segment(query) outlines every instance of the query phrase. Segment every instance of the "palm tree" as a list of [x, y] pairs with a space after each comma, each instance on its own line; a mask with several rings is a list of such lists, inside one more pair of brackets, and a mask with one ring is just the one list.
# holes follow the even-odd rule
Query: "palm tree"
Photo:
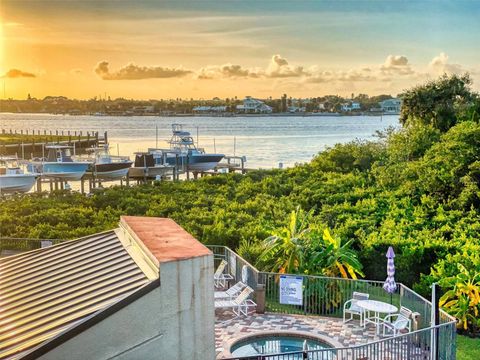
[[313, 214], [313, 210], [306, 213], [298, 206], [297, 209], [290, 214], [289, 221], [289, 225], [280, 229], [277, 233], [264, 240], [264, 250], [260, 257], [267, 265], [270, 271], [282, 273], [297, 273], [303, 269], [303, 266], [309, 239], [308, 235], [310, 231], [309, 222]]

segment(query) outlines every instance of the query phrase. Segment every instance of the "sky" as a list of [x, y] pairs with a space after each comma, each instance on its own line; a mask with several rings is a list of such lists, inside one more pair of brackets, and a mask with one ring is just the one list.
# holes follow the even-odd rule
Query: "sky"
[[480, 1], [404, 1], [321, 1], [248, 1], [203, 1], [161, 1], [84, 1], [0, 0], [0, 95], [0, 97], [25, 99], [28, 94], [37, 98], [60, 95], [82, 99], [107, 96], [140, 99], [238, 97], [250, 96], [279, 98], [284, 92], [293, 97], [311, 97], [332, 94], [347, 96], [360, 93], [396, 95], [405, 89], [446, 73], [470, 73], [476, 90], [480, 90]]

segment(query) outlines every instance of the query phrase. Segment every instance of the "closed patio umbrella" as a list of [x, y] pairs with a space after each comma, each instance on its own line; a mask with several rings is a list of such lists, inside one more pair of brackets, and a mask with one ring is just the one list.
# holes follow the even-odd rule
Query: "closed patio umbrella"
[[387, 260], [387, 277], [383, 286], [384, 290], [391, 295], [391, 304], [392, 302], [392, 296], [395, 291], [396, 291], [397, 287], [394, 276], [395, 274], [395, 270], [394, 259], [395, 255], [392, 247], [390, 246], [386, 254]]

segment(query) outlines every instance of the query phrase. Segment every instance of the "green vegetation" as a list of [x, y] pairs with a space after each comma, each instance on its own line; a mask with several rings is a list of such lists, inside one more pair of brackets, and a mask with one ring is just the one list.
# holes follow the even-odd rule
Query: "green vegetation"
[[480, 339], [474, 339], [464, 336], [457, 336], [457, 360], [476, 360], [480, 358]]
[[[468, 270], [464, 265], [458, 262], [458, 274], [455, 276], [451, 276], [440, 279], [440, 284], [443, 288], [448, 289], [442, 297], [439, 304], [444, 307], [448, 312], [456, 317], [459, 321], [458, 326], [464, 331], [468, 330], [473, 334], [478, 334], [480, 330], [480, 272], [476, 270], [476, 266], [472, 266], [472, 270]], [[474, 256], [478, 259], [478, 251]], [[471, 256], [466, 259], [472, 259]]]
[[[201, 179], [189, 182], [167, 182], [131, 188], [112, 188], [89, 197], [74, 193], [32, 194], [1, 199], [0, 213], [0, 236], [46, 238], [72, 238], [116, 227], [120, 214], [170, 217], [203, 242], [209, 244], [223, 244], [235, 249], [259, 267], [308, 273], [336, 271], [360, 275], [359, 259], [365, 278], [383, 280], [386, 276], [386, 250], [391, 244], [396, 252], [397, 280], [428, 296], [430, 283], [438, 281], [447, 294], [444, 299], [446, 310], [467, 321], [460, 322], [460, 331], [478, 335], [478, 301], [478, 281], [474, 275], [480, 271], [480, 124], [476, 115], [479, 101], [477, 95], [471, 92], [465, 78], [444, 78], [406, 93], [411, 103], [417, 103], [413, 118], [426, 117], [423, 121], [406, 121], [404, 128], [381, 133], [376, 141], [357, 141], [332, 147], [317, 156], [311, 163], [284, 170], [258, 171], [245, 175], [231, 174]], [[442, 110], [442, 120], [433, 112], [421, 110], [424, 94], [441, 93], [453, 114]], [[458, 92], [447, 91], [453, 82], [464, 82], [462, 90], [464, 100], [457, 104]], [[457, 263], [465, 268], [466, 274], [460, 275]], [[265, 250], [265, 243], [272, 245], [271, 252]], [[329, 246], [326, 258], [320, 258]], [[315, 267], [316, 261], [322, 262], [322, 267]], [[471, 290], [463, 293], [465, 285]], [[298, 206], [308, 212], [296, 210]]]
[[[292, 211], [289, 217], [288, 225], [276, 230], [274, 235], [270, 236], [261, 243], [253, 245], [254, 249], [263, 249], [262, 253], [258, 257], [251, 259], [255, 264], [263, 270], [282, 273], [291, 273], [318, 274], [334, 277], [352, 278], [357, 279], [357, 274], [364, 275], [361, 271], [362, 267], [355, 252], [351, 249], [352, 239], [344, 244], [340, 238], [333, 238], [328, 228], [319, 225], [312, 221], [313, 215], [313, 209], [306, 213], [298, 207], [296, 211]], [[249, 252], [242, 254], [248, 247], [244, 244], [239, 254], [250, 258]]]
[[444, 132], [460, 121], [465, 118], [478, 121], [480, 110], [480, 102], [476, 94], [470, 91], [471, 80], [468, 74], [461, 76], [454, 75], [450, 76], [445, 75], [436, 81], [430, 81], [426, 85], [418, 86], [406, 92], [402, 96], [403, 101], [400, 119], [401, 123], [405, 125], [412, 124], [418, 124], [429, 125]]

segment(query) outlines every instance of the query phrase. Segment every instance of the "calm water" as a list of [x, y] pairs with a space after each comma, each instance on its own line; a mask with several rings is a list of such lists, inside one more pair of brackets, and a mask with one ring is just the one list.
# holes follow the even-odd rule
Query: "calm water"
[[[264, 336], [244, 341], [234, 345], [231, 350], [233, 356], [251, 356], [267, 354], [276, 354], [303, 351], [304, 343], [306, 340], [307, 350], [318, 350], [330, 348], [330, 346], [322, 342], [311, 339], [307, 339], [295, 336]], [[332, 358], [332, 354], [329, 352], [323, 352], [319, 355], [323, 358], [328, 359]], [[297, 355], [295, 354], [287, 357], [291, 359], [299, 360], [303, 358], [301, 354]], [[309, 357], [313, 358], [314, 354]]]
[[268, 168], [277, 167], [280, 162], [287, 166], [292, 166], [296, 163], [308, 161], [327, 146], [347, 142], [356, 138], [363, 139], [372, 139], [376, 131], [392, 126], [398, 126], [398, 116], [382, 116], [306, 117], [298, 116], [276, 117], [120, 117], [72, 116], [41, 114], [11, 114], [1, 113], [0, 118], [0, 129], [35, 130], [67, 130], [108, 132], [112, 153], [116, 154], [118, 145], [120, 155], [132, 156], [135, 151], [141, 151], [156, 145], [156, 136], [155, 127], [158, 126], [158, 147], [168, 147], [167, 140], [171, 137], [171, 123], [179, 123], [196, 138], [198, 128], [199, 146], [205, 148], [207, 152], [217, 152], [229, 155], [243, 155], [247, 157], [247, 167], [252, 168]]

